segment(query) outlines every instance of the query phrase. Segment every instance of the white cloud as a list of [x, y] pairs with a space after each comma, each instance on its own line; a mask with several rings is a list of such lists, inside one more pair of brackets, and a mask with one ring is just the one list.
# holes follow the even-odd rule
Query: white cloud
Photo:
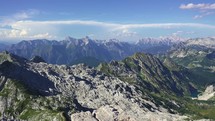
[[184, 27], [193, 27], [208, 28], [215, 28], [215, 26], [211, 25], [204, 24], [194, 23], [159, 23], [157, 24], [132, 24], [122, 25], [117, 29], [124, 29], [128, 28], [126, 29], [137, 28], [162, 28], [167, 29], [171, 28]]
[[53, 36], [48, 33], [43, 33], [45, 34], [39, 34], [31, 36], [30, 38], [35, 39], [39, 39], [43, 38], [48, 39], [52, 39], [56, 37], [54, 36]]
[[207, 16], [214, 14], [215, 7], [215, 3], [211, 4], [202, 3], [200, 4], [196, 4], [190, 3], [188, 4], [184, 4], [180, 5], [179, 9], [180, 7], [180, 9], [191, 10], [191, 9], [198, 10], [199, 12], [199, 14], [194, 16], [193, 19], [199, 19], [204, 17]]
[[23, 30], [19, 30], [13, 29], [12, 30], [8, 30], [0, 31], [0, 37], [1, 39], [4, 38], [2, 39], [7, 38], [18, 38], [24, 35], [25, 34], [27, 33]]
[[[140, 32], [135, 31], [138, 29], [150, 29], [150, 28], [154, 29], [158, 28], [159, 29], [175, 29], [187, 27], [190, 28], [198, 28], [211, 29], [215, 29], [214, 25], [203, 24], [197, 23], [164, 23], [142, 24], [125, 24], [113, 23], [94, 21], [71, 20], [65, 21], [38, 21], [22, 20], [24, 21], [19, 21], [13, 22], [7, 25], [9, 29], [0, 29], [0, 39], [32, 39], [44, 38], [49, 39], [63, 39], [62, 37], [68, 36], [71, 35], [77, 35], [77, 31], [80, 31], [80, 30], [77, 29], [82, 29], [81, 31], [85, 31], [85, 35], [81, 35], [81, 36], [85, 36], [91, 34], [96, 38], [96, 35], [97, 37], [99, 32], [99, 36], [103, 36], [103, 35], [111, 37], [127, 38], [130, 37], [139, 37]], [[89, 30], [90, 26], [91, 27], [93, 28]], [[95, 29], [96, 28], [95, 32], [93, 29]]]
[[118, 37], [133, 37], [137, 36], [137, 32], [129, 31], [128, 29], [124, 29], [124, 30], [117, 32], [114, 34]]
[[204, 17], [207, 16], [214, 14], [215, 12], [204, 12], [206, 11], [202, 12], [201, 13], [200, 15], [196, 15], [192, 18], [196, 19], [199, 19]]
[[179, 36], [183, 33], [185, 32], [183, 31], [178, 31], [173, 33], [172, 32], [172, 36]]
[[211, 4], [202, 3], [200, 4], [196, 4], [191, 3], [187, 4], [183, 4], [178, 8], [183, 9], [196, 9], [209, 10], [215, 10], [215, 3]]
[[96, 26], [111, 27], [116, 27], [121, 25], [122, 24], [109, 23], [94, 21], [89, 21], [75, 20], [59, 21], [31, 21], [28, 20], [24, 21], [18, 21], [13, 25], [33, 25], [31, 24], [40, 25], [83, 25]]
[[193, 31], [177, 31], [173, 33], [172, 32], [172, 36], [176, 36], [181, 37], [183, 35], [189, 35], [187, 34], [191, 35], [189, 34], [195, 34], [195, 32]]
[[204, 24], [196, 23], [162, 23], [144, 24], [124, 24], [110, 23], [94, 21], [90, 21], [74, 20], [70, 20], [68, 21], [19, 21], [13, 24], [13, 25], [16, 29], [17, 26], [34, 26], [41, 25], [39, 26], [46, 25], [52, 26], [59, 25], [81, 25], [96, 26], [112, 28], [117, 29], [126, 30], [124, 29], [141, 28], [166, 28], [183, 27], [194, 27], [211, 28], [215, 28], [215, 26], [213, 25]]
[[27, 10], [23, 10], [16, 13], [12, 15], [8, 16], [1, 16], [0, 19], [1, 26], [4, 26], [12, 23], [15, 22], [22, 20], [26, 20], [32, 18], [37, 15], [41, 13], [39, 10], [33, 9], [29, 9]]
[[10, 30], [0, 31], [0, 39], [15, 39], [13, 40], [22, 39], [52, 39], [57, 37], [51, 35], [48, 33], [32, 34], [25, 30], [19, 30], [14, 29]]
[[203, 18], [203, 15], [196, 15], [192, 18], [194, 19], [198, 19]]
[[28, 10], [24, 10], [14, 14], [15, 15], [9, 16], [9, 18], [19, 20], [28, 19], [33, 17], [34, 16], [39, 14], [41, 12], [38, 10], [34, 9], [30, 9]]
[[20, 20], [25, 19], [29, 18], [29, 15], [27, 13], [23, 12], [19, 13], [18, 13], [13, 16], [14, 18], [19, 20], [22, 19]]

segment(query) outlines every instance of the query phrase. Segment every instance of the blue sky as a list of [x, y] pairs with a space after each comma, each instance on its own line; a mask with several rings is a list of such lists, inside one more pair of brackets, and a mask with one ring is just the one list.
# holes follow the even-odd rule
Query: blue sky
[[132, 41], [147, 37], [153, 37], [157, 38], [162, 37], [180, 37], [184, 38], [207, 37], [215, 37], [215, 0], [105, 0], [31, 0], [18, 0], [14, 1], [10, 0], [0, 0], [0, 40], [2, 41], [30, 39], [43, 39], [41, 38], [61, 40], [68, 36], [80, 38], [88, 36], [94, 39], [108, 39], [115, 38], [127, 41]]

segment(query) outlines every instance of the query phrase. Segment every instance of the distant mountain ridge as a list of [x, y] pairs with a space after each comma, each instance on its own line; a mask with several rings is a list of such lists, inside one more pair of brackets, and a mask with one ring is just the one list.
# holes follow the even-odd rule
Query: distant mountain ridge
[[83, 58], [95, 58], [90, 60], [96, 60], [96, 62], [92, 64], [86, 61], [85, 62], [86, 64], [90, 65], [98, 65], [99, 62], [108, 62], [112, 60], [120, 60], [137, 52], [142, 52], [154, 54], [163, 53], [170, 49], [171, 46], [177, 42], [172, 40], [168, 38], [164, 39], [157, 39], [147, 38], [137, 41], [139, 42], [133, 43], [119, 41], [115, 39], [112, 39], [108, 41], [97, 40], [93, 40], [88, 37], [83, 38], [81, 39], [77, 39], [69, 37], [65, 38], [67, 39], [61, 41], [41, 39], [39, 40], [31, 40], [27, 41], [25, 40], [20, 42], [16, 44], [14, 44], [7, 48], [8, 51], [15, 54], [26, 58], [29, 59], [35, 56], [40, 56], [47, 62], [53, 64], [65, 64], [69, 65], [76, 62], [81, 59], [82, 60], [88, 60]]
[[[184, 95], [192, 95], [192, 93], [197, 93], [195, 88], [192, 83], [191, 79], [189, 79], [188, 75], [189, 73], [185, 70], [183, 68], [176, 70], [176, 68], [181, 68], [176, 65], [172, 66], [166, 61], [170, 61], [166, 59], [165, 63], [162, 62], [157, 58], [152, 55], [148, 54], [138, 53], [136, 53], [132, 56], [128, 57], [121, 61], [112, 61], [108, 64], [106, 63], [101, 64], [98, 68], [105, 73], [109, 75], [113, 75], [119, 78], [128, 82], [128, 83], [136, 85], [138, 87], [143, 90], [147, 90], [150, 92], [154, 92], [158, 93], [158, 92], [167, 94]], [[164, 65], [168, 63], [168, 66]]]
[[206, 79], [199, 82], [197, 82], [203, 84], [201, 85], [206, 85], [209, 83], [214, 82], [214, 78], [215, 78], [214, 74], [215, 70], [215, 38], [207, 37], [209, 38], [200, 38], [190, 39], [188, 40], [175, 45], [171, 49], [166, 55], [166, 57], [170, 58], [176, 63], [187, 68], [188, 68], [197, 74], [197, 75], [202, 76]]

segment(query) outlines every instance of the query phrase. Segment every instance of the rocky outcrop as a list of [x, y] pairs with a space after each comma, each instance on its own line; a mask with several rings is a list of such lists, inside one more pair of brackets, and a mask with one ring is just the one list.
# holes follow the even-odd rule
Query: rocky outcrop
[[97, 109], [104, 105], [115, 105], [119, 106], [124, 110], [130, 112], [136, 112], [136, 109], [140, 108], [144, 109], [137, 113], [143, 113], [150, 110], [145, 107], [145, 105], [150, 105], [152, 109], [159, 109], [154, 103], [149, 104], [143, 99], [141, 97], [142, 93], [137, 91], [135, 87], [128, 84], [122, 81], [117, 78], [107, 76], [102, 73], [97, 71], [94, 69], [87, 67], [83, 65], [78, 65], [70, 67], [64, 65], [60, 66], [43, 63], [31, 63], [28, 68], [35, 73], [46, 75], [46, 78], [54, 83], [55, 88], [50, 88], [50, 90], [55, 90], [63, 95], [68, 96], [74, 96], [77, 101], [75, 101], [76, 105], [80, 105], [79, 111], [84, 111], [92, 109]]
[[[196, 91], [197, 90], [193, 87], [194, 86], [189, 84], [189, 79], [187, 76], [188, 74], [182, 72], [184, 68], [177, 67], [177, 65], [172, 62], [172, 66], [170, 63], [166, 63], [168, 62], [163, 63], [157, 58], [150, 54], [138, 53], [137, 53], [132, 56], [128, 57], [121, 61], [113, 61], [109, 63], [105, 63], [100, 65], [98, 69], [109, 75], [116, 76], [122, 80], [127, 82], [138, 87], [143, 90], [147, 90], [151, 92], [167, 93], [170, 94], [181, 95], [190, 94]], [[193, 88], [193, 92], [189, 90], [189, 86]], [[170, 64], [168, 66], [164, 65], [166, 64]], [[170, 67], [173, 66], [174, 65], [174, 67]]]
[[202, 94], [198, 96], [198, 100], [207, 100], [215, 96], [215, 86], [214, 85], [211, 85], [207, 86], [205, 90]]
[[135, 119], [130, 116], [132, 115], [126, 115], [124, 111], [123, 113], [123, 110], [114, 108], [112, 106], [108, 105], [104, 106], [103, 106], [99, 108], [93, 112], [92, 113], [88, 111], [87, 112], [83, 112], [77, 113], [71, 115], [71, 120], [74, 121], [84, 121], [82, 120], [90, 121], [88, 120], [97, 121], [135, 121]]
[[34, 56], [30, 61], [36, 63], [45, 62], [45, 61], [42, 57], [38, 56]]
[[71, 121], [99, 121], [97, 119], [93, 117], [92, 113], [89, 111], [85, 112], [83, 112], [72, 114], [71, 119]]
[[[150, 120], [155, 117], [159, 119], [180, 119], [180, 116], [171, 114], [161, 106], [157, 105], [149, 95], [144, 94], [137, 88], [113, 76], [109, 76], [93, 68], [81, 64], [73, 66], [59, 65], [48, 64], [43, 62], [37, 63], [25, 60], [24, 62], [4, 61], [0, 66], [0, 76], [8, 79], [6, 83], [1, 83], [4, 88], [1, 95], [0, 107], [7, 105], [11, 107], [8, 107], [2, 108], [3, 113], [7, 112], [8, 108], [9, 108], [15, 113], [5, 113], [8, 115], [14, 115], [28, 120], [35, 119], [41, 116], [49, 119], [53, 114], [57, 115], [56, 119], [62, 120], [60, 112], [65, 111], [65, 115], [69, 115], [76, 112], [82, 112], [84, 113], [73, 114], [72, 117], [75, 121], [85, 119], [108, 120], [133, 120], [137, 121]], [[24, 105], [25, 103], [25, 108], [19, 108], [20, 104]], [[33, 116], [25, 116], [30, 112]], [[21, 96], [21, 98], [16, 99], [17, 95]], [[19, 102], [14, 102], [13, 100], [17, 100]], [[55, 111], [59, 111], [58, 113], [50, 111]], [[18, 94], [16, 90], [20, 90]], [[12, 88], [16, 86], [18, 88]], [[36, 112], [39, 110], [40, 113]], [[14, 93], [7, 93], [10, 92]]]
[[83, 112], [77, 113], [71, 115], [71, 120], [74, 121], [160, 121], [164, 120], [169, 121], [178, 121], [183, 120], [187, 117], [186, 116], [182, 116], [165, 113], [157, 112], [147, 112], [144, 114], [140, 116], [136, 117], [133, 115], [128, 114], [119, 107], [113, 107], [109, 105], [107, 105], [99, 108], [93, 112], [92, 113], [88, 111], [87, 112]]

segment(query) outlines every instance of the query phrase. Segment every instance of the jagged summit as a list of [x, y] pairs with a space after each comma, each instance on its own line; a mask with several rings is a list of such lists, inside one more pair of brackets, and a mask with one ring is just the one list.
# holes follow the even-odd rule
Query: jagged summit
[[190, 39], [186, 41], [176, 45], [165, 55], [166, 57], [171, 59], [173, 61], [179, 65], [184, 67], [188, 69], [196, 75], [191, 78], [195, 78], [195, 82], [204, 86], [208, 84], [209, 83], [214, 82], [215, 74], [214, 76], [215, 68], [214, 52], [215, 50], [215, 39], [213, 38], [207, 37], [209, 38], [200, 38]]
[[202, 38], [190, 39], [184, 43], [186, 44], [184, 45], [191, 46], [196, 46], [194, 45], [199, 46], [201, 46], [209, 48], [215, 49], [215, 38], [207, 37], [209, 38]]
[[26, 62], [27, 60], [27, 59], [20, 57], [11, 53], [7, 51], [4, 51], [0, 53], [0, 63], [4, 63], [2, 62], [7, 61], [21, 64], [22, 63]]
[[181, 42], [186, 41], [184, 39], [175, 37], [162, 37], [158, 38], [143, 38], [139, 40], [135, 43], [135, 44], [139, 45], [137, 44], [146, 45], [169, 45], [170, 46]]
[[172, 93], [178, 95], [191, 94], [189, 86], [193, 87], [189, 83], [188, 84], [189, 80], [187, 80], [186, 74], [182, 74], [179, 70], [174, 72], [163, 64], [159, 59], [150, 54], [138, 53], [137, 53], [132, 56], [128, 57], [121, 61], [113, 61], [108, 64], [101, 64], [99, 67], [100, 70], [110, 75], [114, 75], [129, 82], [129, 83], [137, 85], [140, 88], [150, 91], [165, 93]]
[[112, 60], [120, 60], [128, 56], [130, 56], [137, 52], [144, 52], [153, 54], [162, 53], [166, 52], [174, 42], [169, 43], [167, 42], [154, 42], [150, 40], [149, 40], [145, 42], [139, 42], [138, 44], [121, 41], [115, 39], [111, 39], [107, 41], [101, 40], [94, 40], [88, 37], [78, 39], [70, 37], [66, 37], [65, 39], [60, 41], [52, 40], [48, 40], [44, 39], [38, 40], [22, 41], [16, 44], [14, 44], [7, 48], [8, 51], [14, 54], [30, 59], [37, 55], [43, 58], [46, 62], [54, 64], [65, 64], [69, 65], [72, 63], [76, 63], [77, 60], [88, 57], [95, 58], [95, 60], [98, 60], [108, 62]]
[[45, 64], [45, 61], [42, 57], [38, 56], [34, 56], [30, 61], [36, 63], [44, 62]]

